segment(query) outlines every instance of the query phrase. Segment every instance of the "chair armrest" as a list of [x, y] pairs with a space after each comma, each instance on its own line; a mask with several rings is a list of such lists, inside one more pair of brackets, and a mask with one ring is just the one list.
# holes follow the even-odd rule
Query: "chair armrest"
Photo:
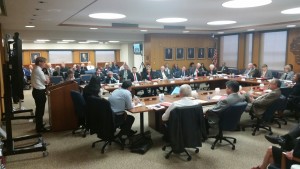
[[[286, 169], [286, 161], [287, 157], [286, 156], [286, 152], [282, 152], [281, 165], [281, 169]], [[294, 156], [292, 160], [298, 162], [300, 162], [300, 158], [295, 157]]]

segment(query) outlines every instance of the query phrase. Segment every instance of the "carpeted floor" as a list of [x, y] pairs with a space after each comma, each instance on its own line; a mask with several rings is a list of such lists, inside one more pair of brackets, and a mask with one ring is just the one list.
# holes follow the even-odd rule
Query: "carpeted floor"
[[[264, 135], [266, 132], [262, 130], [258, 132], [256, 136], [252, 136], [250, 129], [238, 132], [225, 132], [225, 135], [229, 135], [237, 138], [236, 150], [232, 151], [230, 146], [226, 143], [216, 146], [215, 150], [210, 150], [212, 139], [207, 140], [200, 149], [200, 153], [196, 154], [191, 151], [192, 157], [191, 161], [186, 161], [186, 156], [182, 155], [172, 155], [168, 160], [164, 158], [165, 152], [161, 150], [164, 143], [161, 139], [162, 135], [148, 127], [147, 113], [145, 113], [145, 128], [151, 131], [154, 145], [146, 154], [142, 155], [132, 153], [127, 149], [121, 151], [117, 145], [113, 144], [107, 148], [105, 153], [101, 154], [100, 147], [102, 143], [91, 149], [91, 143], [99, 139], [94, 135], [88, 135], [85, 139], [78, 135], [72, 135], [71, 131], [57, 132], [51, 132], [43, 134], [44, 139], [50, 144], [47, 148], [49, 153], [48, 157], [43, 157], [41, 152], [10, 156], [6, 157], [7, 169], [57, 169], [61, 168], [68, 169], [99, 169], [112, 168], [116, 169], [121, 168], [139, 169], [141, 168], [145, 169], [168, 168], [172, 169], [183, 168], [199, 168], [222, 169], [247, 169], [256, 166], [260, 163], [267, 148], [271, 144], [265, 140]], [[19, 136], [36, 132], [34, 123], [26, 120], [13, 121], [13, 136]], [[289, 119], [288, 124], [280, 129], [275, 125], [272, 126], [274, 135], [283, 134], [297, 124], [294, 119]], [[25, 93], [25, 100], [23, 104], [26, 108], [36, 108], [31, 95], [31, 91], [27, 90]], [[248, 114], [243, 114], [241, 122], [243, 124], [250, 122]], [[139, 130], [139, 115], [134, 115], [136, 119], [134, 125], [135, 130]], [[46, 108], [46, 113], [44, 117], [45, 121], [48, 122], [48, 114]], [[216, 133], [215, 129], [210, 133]]]

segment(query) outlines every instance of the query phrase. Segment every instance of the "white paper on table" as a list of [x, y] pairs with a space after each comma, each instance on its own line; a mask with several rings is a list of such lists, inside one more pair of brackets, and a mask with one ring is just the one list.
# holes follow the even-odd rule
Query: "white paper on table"
[[[151, 104], [153, 105], [149, 105], [145, 106], [149, 109], [151, 109], [158, 110], [166, 108], [163, 106], [158, 105], [160, 104]], [[158, 107], [159, 106], [161, 107]]]
[[210, 99], [216, 100], [220, 100], [222, 97], [223, 96], [214, 96]]
[[207, 103], [208, 101], [198, 99], [194, 100], [200, 103]]

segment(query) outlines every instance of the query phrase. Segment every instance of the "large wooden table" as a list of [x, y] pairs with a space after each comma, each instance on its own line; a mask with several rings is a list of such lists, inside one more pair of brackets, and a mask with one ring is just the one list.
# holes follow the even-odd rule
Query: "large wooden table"
[[[167, 107], [164, 108], [159, 110], [150, 109], [146, 106], [157, 104], [160, 104], [159, 97], [158, 96], [154, 96], [150, 97], [146, 97], [141, 99], [141, 101], [145, 104], [144, 106], [136, 107], [127, 111], [134, 114], [140, 113], [140, 132], [144, 134], [144, 113], [148, 111], [148, 122], [150, 127], [160, 132], [161, 130], [162, 123], [163, 123], [161, 119], [163, 113], [166, 109]], [[209, 90], [211, 91], [202, 91], [198, 92], [198, 99], [201, 100], [206, 101], [205, 103], [201, 103], [203, 106], [208, 105], [216, 104], [219, 100], [215, 100], [211, 98], [216, 95], [215, 91], [213, 90]], [[171, 103], [180, 99], [180, 97], [173, 95], [165, 95], [164, 100], [164, 102], [169, 102]], [[254, 86], [252, 87], [244, 87], [243, 86], [242, 91], [248, 91], [252, 88], [253, 88], [254, 92], [261, 93], [262, 95], [262, 91], [259, 90], [259, 86]], [[226, 96], [226, 92], [225, 89], [221, 89], [219, 94], [218, 95], [222, 96]], [[267, 89], [267, 86], [265, 85], [264, 89]], [[208, 97], [208, 93], [210, 95], [210, 99]], [[259, 95], [261, 94], [256, 94]]]

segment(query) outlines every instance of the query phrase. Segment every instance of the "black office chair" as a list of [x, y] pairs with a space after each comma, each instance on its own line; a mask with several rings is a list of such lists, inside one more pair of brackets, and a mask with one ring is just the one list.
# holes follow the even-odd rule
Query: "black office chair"
[[299, 118], [300, 114], [299, 116], [300, 110], [300, 96], [290, 95], [287, 99], [287, 105], [288, 109], [290, 109], [292, 113], [293, 111], [295, 115], [295, 119], [298, 120], [298, 124], [299, 122]]
[[287, 88], [281, 88], [281, 94], [282, 94], [279, 99], [280, 99], [280, 104], [278, 105], [278, 109], [274, 116], [274, 120], [281, 121], [282, 121], [284, 125], [287, 125], [287, 121], [284, 114], [283, 113], [287, 106], [287, 102], [288, 102], [287, 98], [289, 95], [290, 91], [285, 89], [289, 89]]
[[[237, 129], [238, 124], [239, 124], [242, 113], [244, 112], [247, 106], [247, 102], [240, 102], [229, 107], [225, 110], [222, 112], [220, 112], [219, 121], [219, 131], [217, 135], [215, 136], [210, 136], [207, 138], [215, 138], [215, 140], [211, 147], [211, 149], [214, 149], [216, 144], [219, 142], [221, 143], [223, 140], [227, 142], [232, 145], [232, 150], [236, 150], [235, 149], [236, 138], [224, 136], [223, 133], [223, 131], [233, 131]], [[228, 139], [233, 139], [233, 142], [232, 142]]]
[[92, 75], [90, 74], [83, 74], [85, 75], [80, 75], [80, 77], [81, 81], [85, 83], [89, 83], [89, 82], [91, 79]]
[[169, 151], [165, 157], [167, 160], [171, 153], [180, 153], [185, 152], [188, 156], [187, 160], [190, 161], [192, 158], [185, 148], [195, 148], [195, 153], [198, 153], [199, 151], [198, 147], [202, 147], [202, 141], [206, 139], [206, 134], [205, 121], [203, 115], [203, 110], [201, 105], [195, 105], [197, 106], [179, 107], [172, 110], [169, 117], [168, 124], [167, 128], [169, 136], [170, 144], [163, 146], [162, 150], [165, 151], [167, 146], [172, 148], [170, 152]]
[[50, 83], [55, 85], [63, 82], [64, 80], [62, 76], [51, 76], [50, 79]]
[[281, 128], [281, 124], [275, 119], [274, 120], [274, 115], [277, 110], [278, 110], [280, 103], [280, 98], [279, 98], [273, 102], [266, 110], [263, 114], [261, 118], [259, 118], [254, 115], [253, 114], [253, 118], [256, 118], [256, 122], [255, 124], [247, 125], [243, 126], [242, 129], [244, 131], [246, 130], [244, 129], [249, 127], [254, 128], [253, 132], [252, 133], [253, 137], [255, 135], [256, 131], [259, 131], [259, 129], [264, 129], [268, 131], [269, 131], [269, 135], [271, 135], [273, 134], [271, 126], [266, 123], [268, 123], [272, 122], [278, 124], [278, 127]]
[[88, 98], [87, 103], [87, 123], [88, 127], [90, 130], [90, 134], [97, 134], [97, 137], [101, 139], [92, 143], [92, 147], [95, 147], [95, 144], [101, 142], [105, 142], [103, 146], [102, 145], [101, 153], [105, 153], [104, 152], [105, 149], [108, 144], [111, 145], [112, 141], [120, 145], [122, 150], [124, 149], [124, 146], [121, 140], [118, 135], [115, 135], [116, 127], [114, 123], [113, 117], [113, 113], [111, 109], [110, 102], [105, 99], [93, 96], [92, 96]]
[[86, 103], [82, 95], [77, 91], [70, 90], [72, 91], [70, 92], [74, 107], [75, 112], [78, 120], [78, 127], [72, 131], [72, 134], [76, 134], [79, 129], [81, 133], [83, 131], [82, 137], [86, 137], [86, 134], [88, 130], [86, 127]]

